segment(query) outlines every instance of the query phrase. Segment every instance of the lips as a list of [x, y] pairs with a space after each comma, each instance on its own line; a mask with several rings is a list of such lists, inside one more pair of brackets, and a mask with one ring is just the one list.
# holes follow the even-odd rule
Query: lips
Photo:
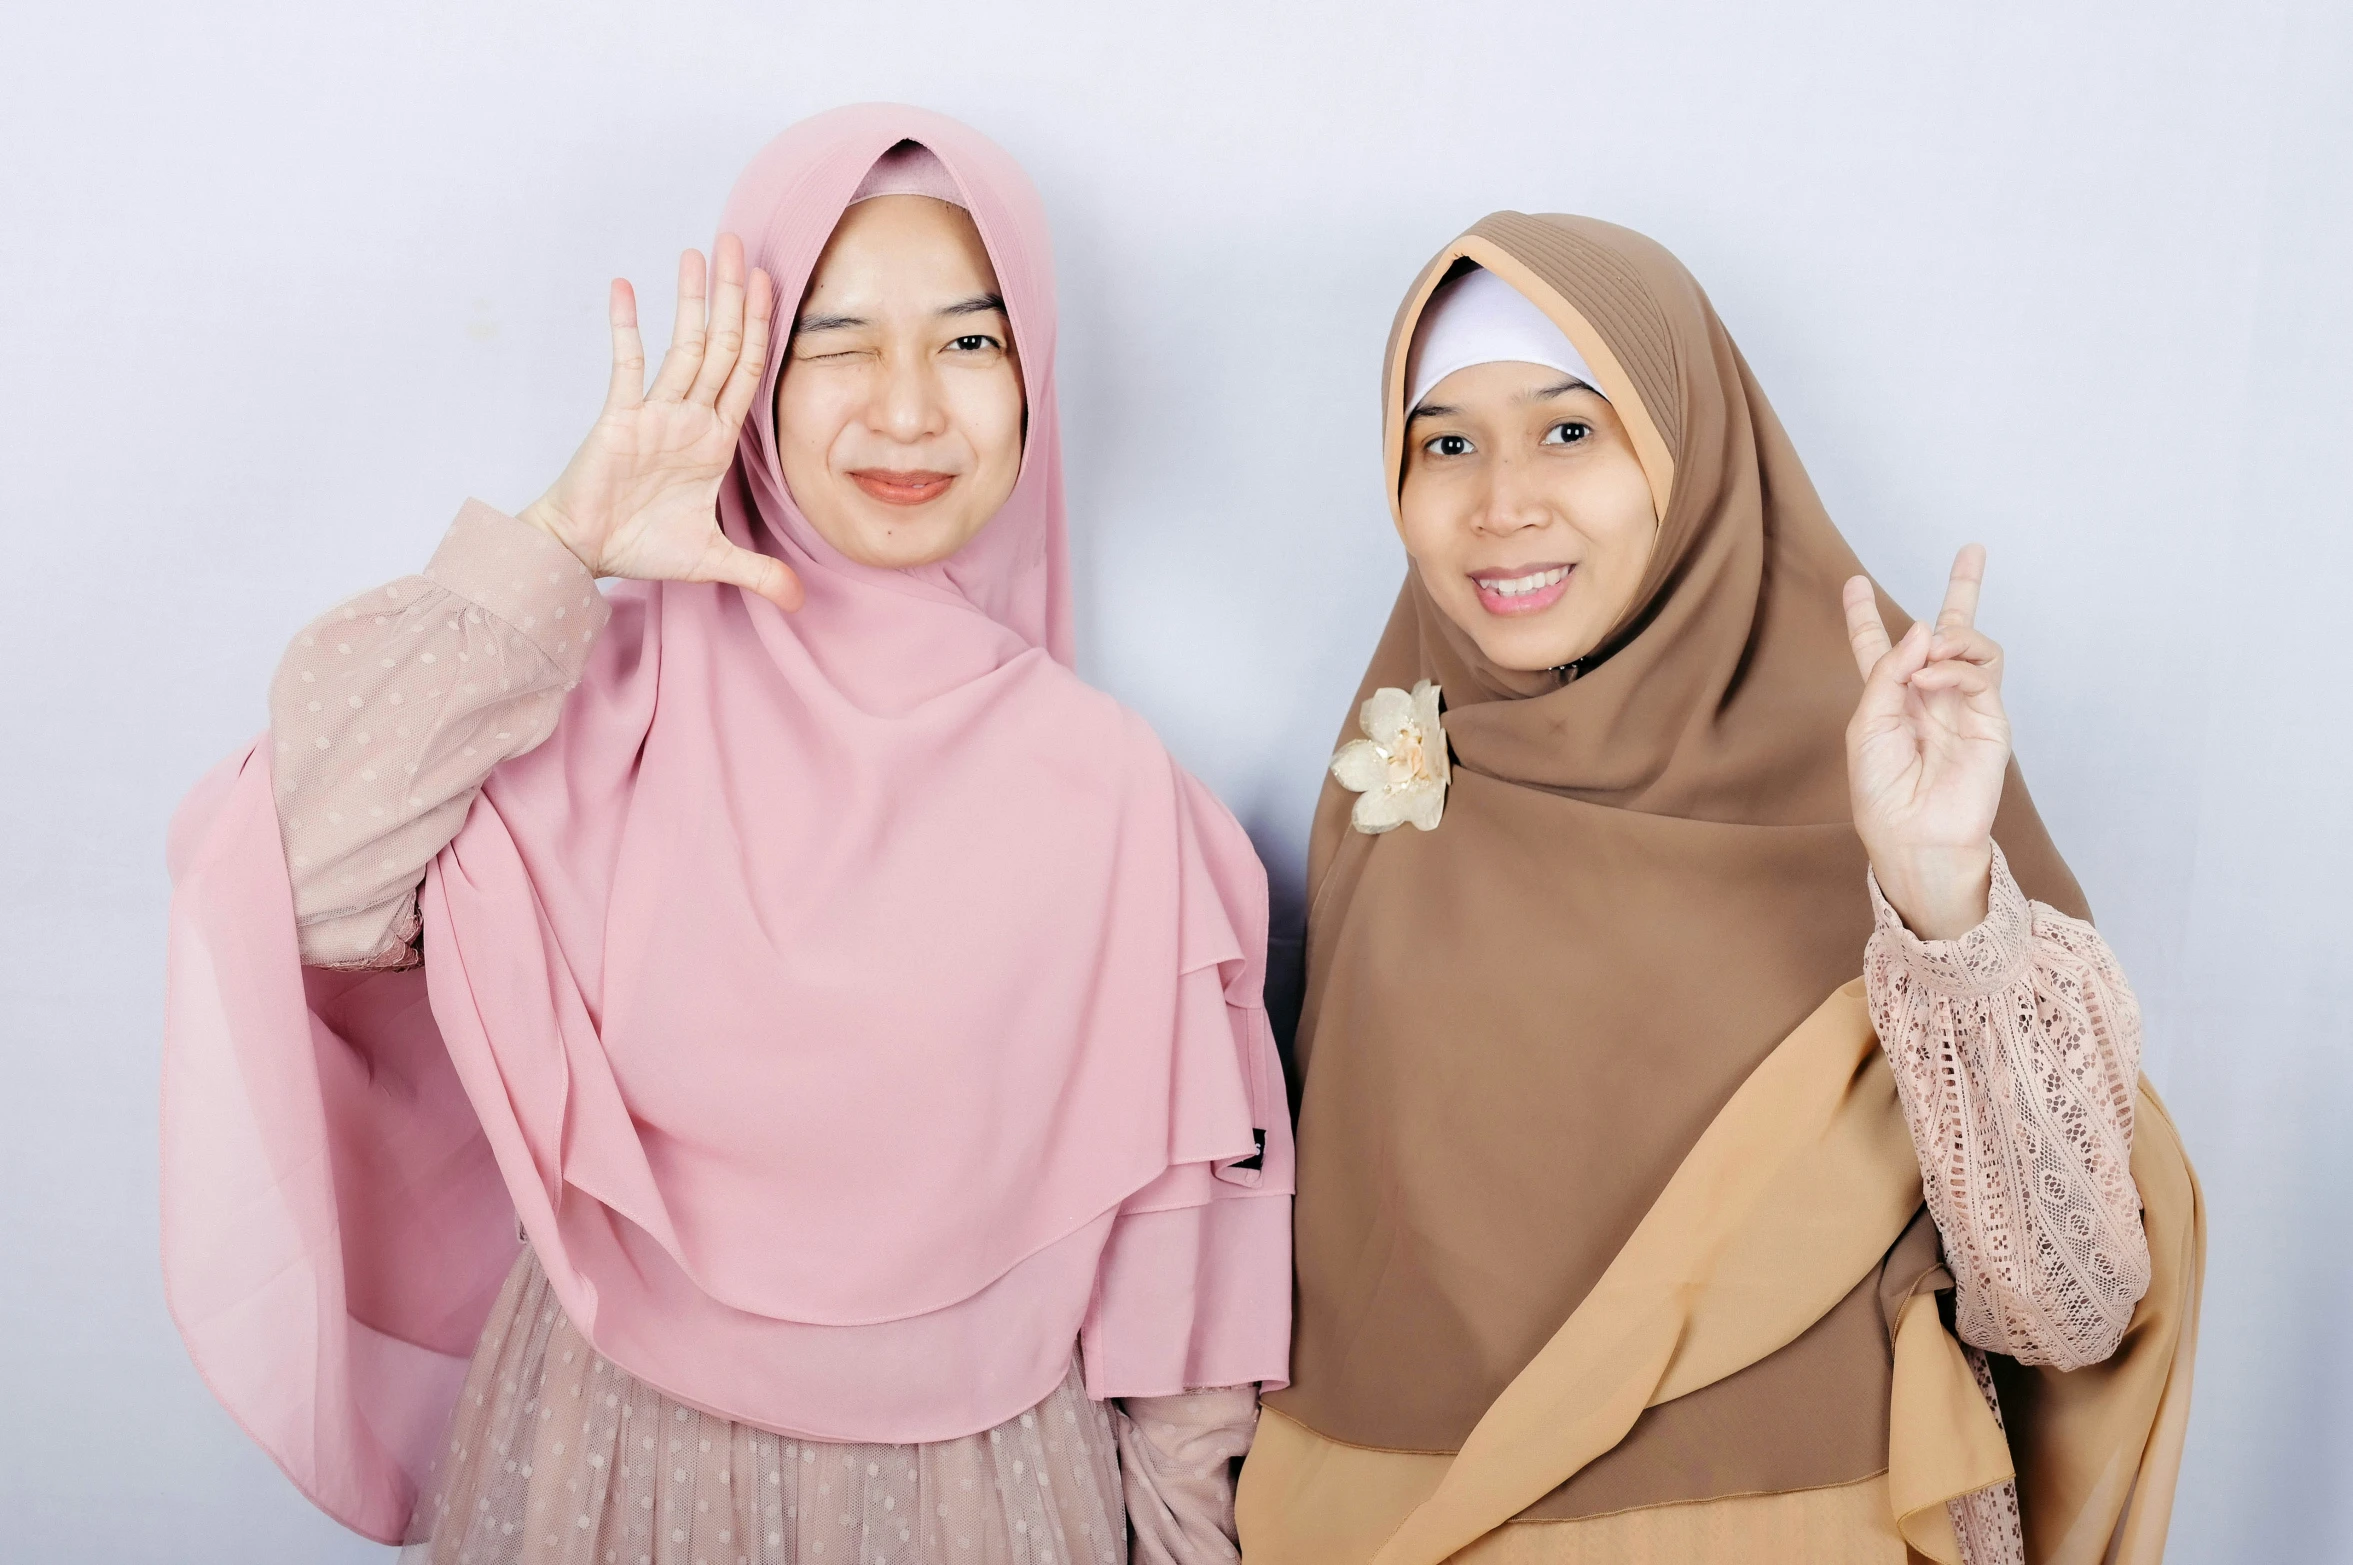
[[958, 475], [928, 470], [911, 470], [905, 471], [872, 468], [851, 471], [848, 475], [866, 495], [883, 503], [898, 506], [918, 506], [937, 498], [948, 490]]
[[1541, 612], [1561, 600], [1573, 575], [1575, 564], [1555, 562], [1520, 566], [1491, 568], [1468, 574], [1484, 609], [1499, 616], [1518, 616]]

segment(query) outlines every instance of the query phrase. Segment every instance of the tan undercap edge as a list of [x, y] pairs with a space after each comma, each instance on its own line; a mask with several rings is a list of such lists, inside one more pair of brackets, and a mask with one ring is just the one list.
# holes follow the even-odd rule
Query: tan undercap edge
[[1599, 389], [1627, 429], [1652, 494], [1656, 518], [1663, 524], [1673, 489], [1675, 460], [1653, 417], [1608, 342], [1569, 301], [1508, 252], [1481, 236], [1465, 235], [1425, 275], [1412, 302], [1411, 323], [1401, 335], [1389, 369], [1384, 440], [1393, 518], [1402, 526], [1399, 490], [1403, 472], [1406, 378], [1412, 338], [1429, 299], [1457, 257], [1466, 258], [1496, 274], [1537, 305], [1562, 330], [1601, 383]]

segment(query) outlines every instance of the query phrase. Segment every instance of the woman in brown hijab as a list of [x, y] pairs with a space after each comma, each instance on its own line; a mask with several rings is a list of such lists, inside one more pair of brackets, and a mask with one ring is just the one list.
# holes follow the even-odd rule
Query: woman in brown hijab
[[2166, 1114], [2140, 1078], [2138, 1007], [2010, 761], [2000, 649], [1973, 626], [1984, 553], [1964, 550], [1936, 625], [1912, 625], [1864, 576], [1697, 283], [1656, 243], [1592, 219], [1500, 212], [1433, 259], [1398, 312], [1384, 371], [1386, 451], [1397, 522], [1412, 562], [1320, 805], [1311, 848], [1308, 993], [1299, 1038], [1298, 1306], [1291, 1389], [1270, 1398], [1238, 1499], [1246, 1565], [1738, 1560], [1746, 1565], [2159, 1559], [2187, 1409], [2202, 1239], [2196, 1187]]

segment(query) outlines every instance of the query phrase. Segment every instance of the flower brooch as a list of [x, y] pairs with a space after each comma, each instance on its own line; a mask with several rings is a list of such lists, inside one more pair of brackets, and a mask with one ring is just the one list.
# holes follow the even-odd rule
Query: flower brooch
[[1440, 689], [1424, 679], [1410, 693], [1394, 687], [1379, 688], [1362, 706], [1358, 719], [1366, 738], [1348, 742], [1334, 756], [1329, 771], [1342, 786], [1360, 794], [1351, 812], [1355, 830], [1378, 835], [1408, 822], [1424, 832], [1436, 828], [1442, 816], [1450, 774], [1446, 736], [1440, 720]]

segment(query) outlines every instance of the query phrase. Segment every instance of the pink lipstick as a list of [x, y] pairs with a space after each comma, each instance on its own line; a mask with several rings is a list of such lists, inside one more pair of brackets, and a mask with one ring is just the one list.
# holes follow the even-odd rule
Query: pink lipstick
[[1539, 613], [1561, 600], [1575, 569], [1574, 563], [1550, 562], [1511, 567], [1496, 567], [1468, 573], [1484, 609], [1499, 616], [1517, 616]]

